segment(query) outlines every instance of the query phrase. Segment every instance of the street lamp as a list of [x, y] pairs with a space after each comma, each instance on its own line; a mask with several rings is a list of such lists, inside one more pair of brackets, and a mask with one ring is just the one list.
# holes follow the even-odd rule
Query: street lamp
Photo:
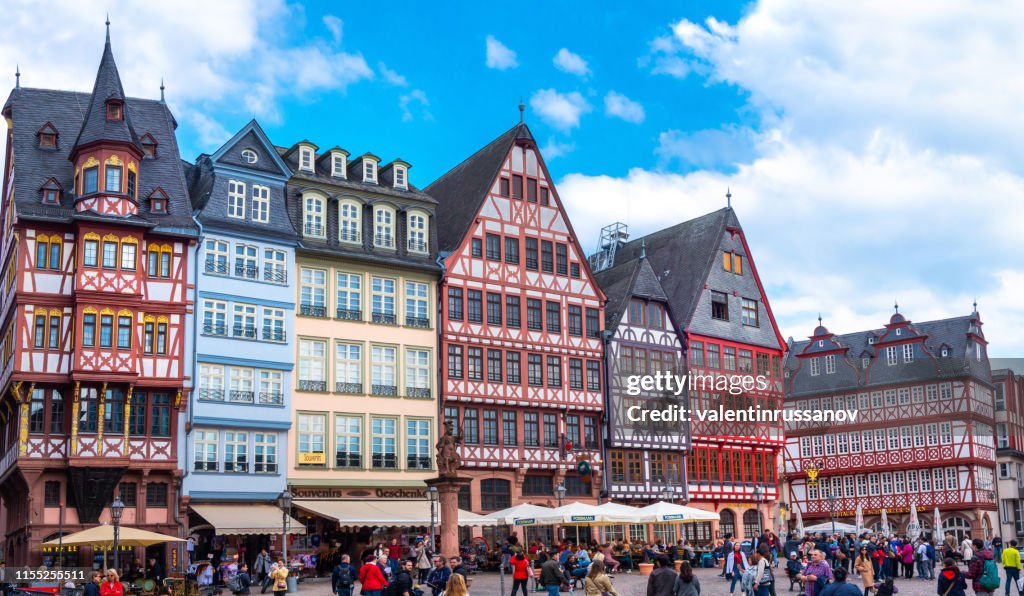
[[120, 572], [119, 559], [119, 531], [120, 523], [125, 506], [118, 495], [114, 499], [110, 506], [111, 517], [113, 524], [113, 538], [114, 560], [114, 568]]
[[427, 495], [430, 502], [431, 514], [431, 532], [429, 545], [432, 555], [434, 551], [435, 529], [435, 515], [436, 517], [435, 509], [438, 499], [438, 490], [434, 485], [427, 488]]
[[661, 492], [661, 497], [663, 501], [671, 503], [674, 497], [674, 491], [670, 487], [666, 485]]
[[277, 497], [277, 505], [282, 511], [282, 552], [285, 563], [287, 566], [287, 538], [289, 514], [292, 504], [293, 496], [287, 488]]
[[828, 502], [829, 500], [831, 522], [832, 528], [832, 535], [835, 535], [835, 521], [836, 515], [835, 508], [837, 499], [836, 495], [830, 493], [827, 497]]
[[758, 526], [758, 534], [760, 535], [763, 531], [760, 507], [761, 509], [761, 504], [764, 500], [766, 491], [760, 485], [756, 485], [753, 491], [753, 497], [755, 502]]
[[561, 508], [563, 500], [566, 497], [567, 490], [564, 484], [559, 484], [555, 489], [555, 495], [557, 499], [558, 505]]

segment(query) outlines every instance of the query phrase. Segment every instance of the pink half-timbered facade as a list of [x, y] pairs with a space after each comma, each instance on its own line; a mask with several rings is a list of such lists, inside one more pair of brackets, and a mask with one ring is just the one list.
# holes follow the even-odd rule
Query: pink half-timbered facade
[[[820, 324], [807, 341], [793, 343], [786, 366], [787, 408], [821, 411], [857, 411], [854, 422], [787, 422], [785, 469], [791, 502], [801, 511], [805, 521], [832, 517], [853, 519], [858, 506], [862, 508], [867, 527], [879, 526], [881, 511], [886, 512], [891, 532], [905, 532], [911, 506], [916, 506], [921, 524], [927, 534], [934, 532], [932, 510], [939, 508], [944, 531], [991, 538], [997, 523], [994, 478], [994, 395], [981, 320], [979, 314], [914, 324], [897, 311], [883, 328], [837, 336]], [[807, 470], [817, 471], [817, 483], [809, 482]]]
[[[108, 37], [92, 94], [15, 87], [2, 110], [8, 127], [3, 200], [3, 298], [0, 323], [4, 369], [0, 375], [0, 490], [6, 562], [21, 565], [40, 565], [41, 543], [56, 537], [63, 507], [63, 528], [66, 534], [110, 519], [107, 505], [118, 495], [126, 505], [122, 524], [173, 534], [179, 532], [174, 513], [178, 490], [176, 431], [179, 411], [187, 394], [185, 321], [190, 309], [189, 252], [195, 233], [174, 133], [176, 124], [164, 101], [125, 98]], [[66, 553], [64, 565], [90, 565], [87, 549]], [[121, 557], [142, 559], [142, 550]], [[162, 559], [162, 551], [148, 553]]]
[[438, 230], [445, 271], [439, 291], [441, 306], [441, 380], [445, 421], [452, 421], [462, 434], [463, 470], [474, 480], [460, 502], [476, 511], [494, 511], [522, 501], [552, 502], [555, 488], [564, 484], [568, 499], [595, 502], [604, 468], [601, 454], [600, 427], [603, 410], [602, 338], [604, 296], [597, 286], [528, 126], [520, 123], [447, 173], [425, 190], [440, 203]]

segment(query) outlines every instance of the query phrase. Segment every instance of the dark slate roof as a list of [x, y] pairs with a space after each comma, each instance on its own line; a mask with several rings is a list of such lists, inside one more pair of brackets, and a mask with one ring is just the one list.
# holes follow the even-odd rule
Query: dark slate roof
[[426, 192], [435, 197], [440, 204], [438, 215], [439, 247], [441, 251], [451, 252], [458, 247], [473, 221], [490, 189], [508, 153], [517, 139], [534, 139], [526, 123], [519, 123], [443, 175], [426, 188]]
[[673, 312], [684, 326], [690, 320], [713, 263], [717, 260], [720, 241], [727, 227], [741, 228], [732, 208], [724, 208], [719, 210], [630, 241], [618, 249], [615, 260], [617, 264], [636, 259], [644, 249], [649, 261], [668, 297]]
[[[909, 323], [915, 334], [904, 337], [924, 337], [922, 346], [916, 348], [913, 362], [904, 364], [901, 350], [899, 364], [888, 366], [884, 353], [886, 344], [879, 345], [877, 340], [886, 334], [887, 328], [860, 331], [830, 337], [846, 351], [837, 355], [837, 373], [811, 376], [805, 359], [798, 358], [814, 340], [792, 342], [785, 361], [787, 395], [800, 396], [831, 392], [852, 391], [865, 388], [968, 376], [990, 383], [992, 374], [985, 350], [980, 361], [975, 358], [974, 335], [983, 341], [975, 314], [970, 315], [933, 321]], [[860, 361], [864, 353], [871, 354], [871, 362], [865, 372]], [[941, 349], [945, 345], [948, 349], [948, 357], [942, 357]], [[868, 344], [869, 337], [876, 337], [876, 344]]]
[[132, 114], [126, 110], [122, 120], [108, 120], [106, 116], [106, 102], [111, 99], [122, 101], [126, 100], [117, 68], [112, 52], [108, 35], [96, 77], [93, 90], [85, 116], [85, 120], [81, 125], [75, 146], [80, 146], [99, 141], [116, 141], [133, 144], [139, 147], [139, 139], [132, 125]]
[[607, 299], [605, 310], [606, 329], [613, 332], [628, 308], [630, 300], [633, 296], [668, 303], [668, 298], [661, 284], [647, 259], [638, 258], [596, 273], [594, 277]]
[[[15, 195], [18, 217], [23, 218], [68, 223], [73, 220], [74, 210], [73, 184], [74, 169], [69, 157], [75, 135], [81, 130], [91, 102], [91, 94], [68, 91], [23, 88], [12, 90], [4, 107], [4, 113], [9, 114], [13, 122], [13, 150]], [[125, 98], [126, 119], [131, 121], [136, 130], [151, 134], [158, 144], [156, 158], [143, 158], [139, 164], [138, 194], [139, 198], [139, 220], [149, 222], [159, 232], [183, 235], [195, 235], [195, 227], [182, 164], [175, 135], [176, 124], [168, 107], [160, 101], [137, 98]], [[57, 150], [39, 149], [36, 134], [40, 127], [49, 120], [59, 132]], [[42, 205], [40, 189], [51, 177], [55, 178], [64, 190], [60, 205]], [[162, 188], [169, 198], [168, 215], [150, 214], [147, 198], [156, 188]], [[106, 216], [105, 221], [117, 221], [124, 218]]]
[[[434, 197], [409, 182], [408, 189], [394, 188], [390, 179], [385, 182], [380, 175], [380, 171], [378, 167], [378, 184], [362, 182], [361, 157], [348, 159], [347, 178], [330, 176], [330, 163], [321, 163], [318, 157], [314, 162], [316, 173], [298, 169], [298, 151], [277, 147], [276, 149], [292, 172], [292, 183], [300, 188], [307, 186], [328, 185], [335, 188], [334, 192], [354, 191], [382, 195], [399, 199], [406, 199], [419, 203], [427, 203], [428, 211], [432, 211], [437, 202]], [[399, 201], [392, 202], [401, 205], [406, 204]]]

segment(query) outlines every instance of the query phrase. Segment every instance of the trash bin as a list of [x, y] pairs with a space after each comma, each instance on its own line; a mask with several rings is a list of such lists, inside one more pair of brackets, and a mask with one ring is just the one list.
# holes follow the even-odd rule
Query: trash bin
[[287, 583], [287, 593], [293, 593], [297, 591], [297, 577], [293, 575], [289, 575], [286, 579]]

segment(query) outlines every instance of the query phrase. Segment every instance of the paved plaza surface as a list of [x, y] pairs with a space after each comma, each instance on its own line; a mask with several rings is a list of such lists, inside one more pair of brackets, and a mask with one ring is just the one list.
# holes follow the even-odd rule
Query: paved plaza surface
[[[472, 575], [471, 596], [506, 596], [511, 592], [511, 578], [506, 576], [504, 595], [500, 592], [498, 573], [484, 572]], [[717, 576], [720, 570], [714, 569], [697, 569], [696, 574], [701, 583], [701, 595], [724, 596], [729, 593], [729, 582]], [[647, 577], [636, 573], [626, 574], [614, 575], [613, 583], [617, 591], [623, 596], [646, 596]], [[896, 581], [900, 596], [937, 596], [936, 582], [914, 579], [900, 579]], [[330, 595], [330, 583], [327, 579], [307, 580], [299, 585], [299, 592], [313, 596]], [[776, 596], [797, 595], [796, 587], [793, 592], [788, 591], [789, 582], [784, 576], [784, 572], [781, 568], [776, 570], [777, 579]], [[1004, 596], [1005, 576], [1000, 587], [993, 596]], [[863, 589], [859, 578], [851, 578], [853, 584]], [[573, 596], [583, 596], [583, 589], [573, 590]], [[975, 596], [968, 579], [968, 596]], [[735, 596], [742, 596], [742, 591], [737, 583]], [[1015, 588], [1011, 586], [1010, 595], [1018, 596]], [[541, 596], [547, 592], [529, 592]], [[430, 596], [430, 590], [426, 589], [426, 596]]]

